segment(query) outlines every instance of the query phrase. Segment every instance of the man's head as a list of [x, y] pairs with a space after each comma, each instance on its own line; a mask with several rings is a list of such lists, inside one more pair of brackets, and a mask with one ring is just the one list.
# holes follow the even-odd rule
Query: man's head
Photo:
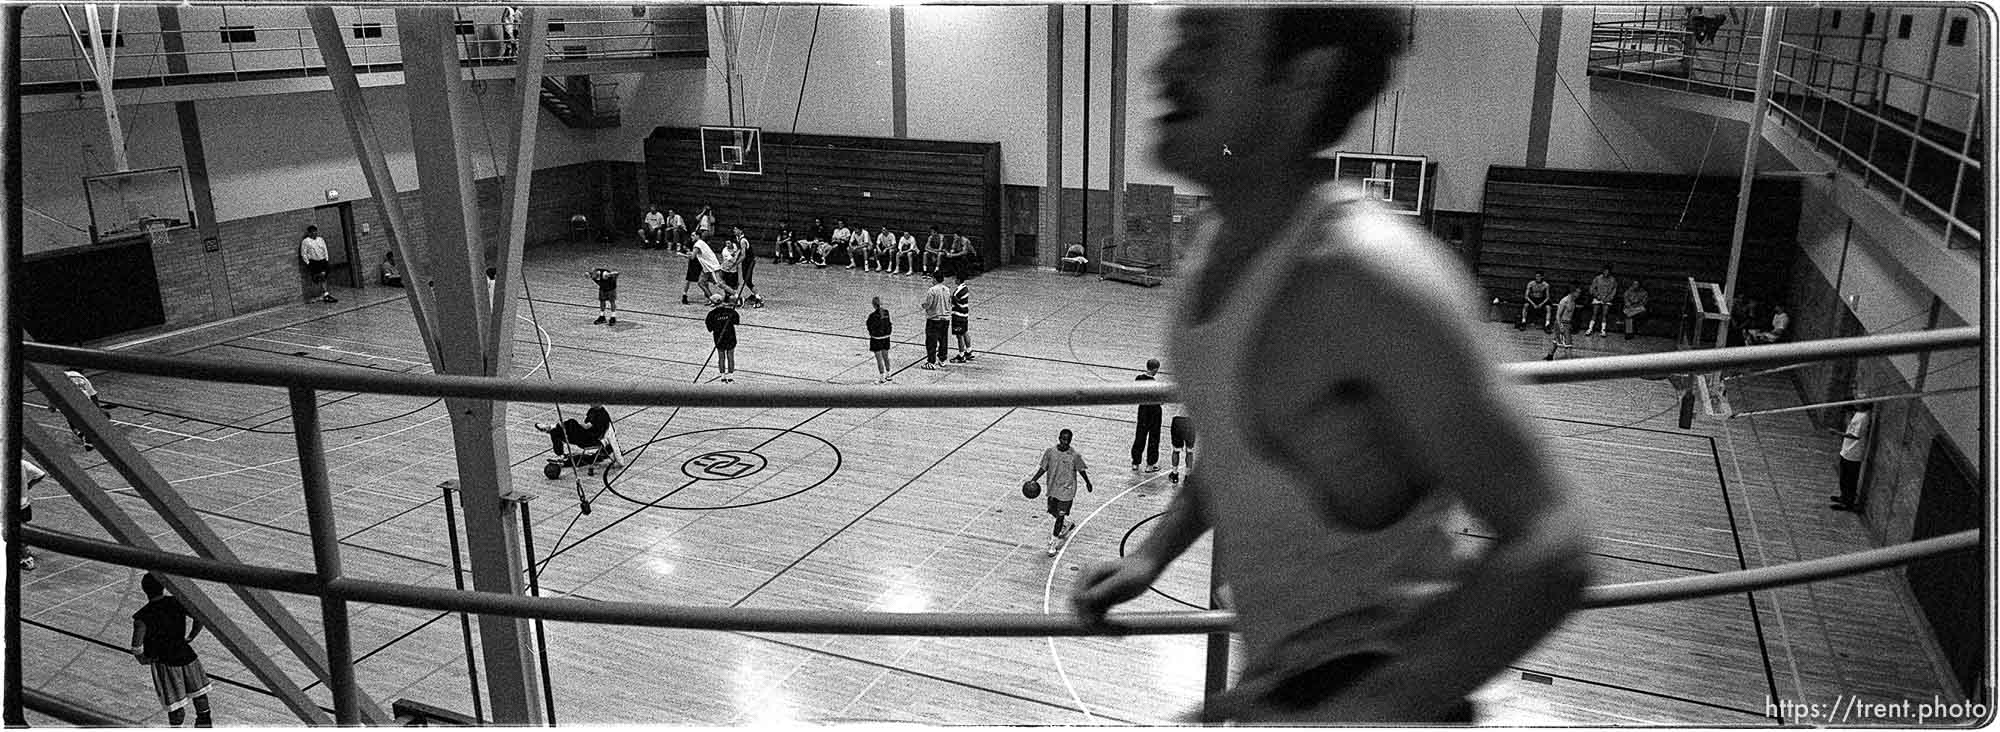
[[1236, 176], [1265, 174], [1273, 164], [1290, 164], [1340, 140], [1357, 114], [1368, 107], [1388, 82], [1395, 59], [1404, 51], [1407, 36], [1402, 18], [1391, 10], [1353, 7], [1228, 8], [1206, 7], [1183, 10], [1177, 20], [1179, 39], [1154, 69], [1168, 111], [1158, 119], [1157, 155], [1166, 168], [1202, 182], [1218, 182]]
[[1146, 363], [1146, 371], [1148, 375], [1156, 374], [1160, 367], [1160, 360], [1156, 359], [1149, 359]]
[[883, 306], [879, 296], [875, 296], [871, 298], [871, 303], [874, 310], [879, 311], [883, 310]]
[[148, 598], [157, 598], [161, 596], [166, 592], [163, 583], [154, 573], [148, 572], [142, 576], [141, 583], [142, 590]]
[[1072, 431], [1068, 429], [1063, 429], [1059, 431], [1057, 449], [1068, 451], [1073, 435]]
[[316, 236], [318, 232], [317, 225], [309, 225], [306, 230], [306, 236]]
[[942, 284], [945, 278], [944, 270], [940, 269], [933, 271], [931, 274], [935, 284]]
[[958, 271], [953, 274], [954, 281], [959, 284], [964, 284], [968, 278], [967, 274], [962, 271]]
[[1540, 271], [1536, 271], [1533, 275], [1533, 280], [1539, 282], [1544, 280], [1544, 273]]

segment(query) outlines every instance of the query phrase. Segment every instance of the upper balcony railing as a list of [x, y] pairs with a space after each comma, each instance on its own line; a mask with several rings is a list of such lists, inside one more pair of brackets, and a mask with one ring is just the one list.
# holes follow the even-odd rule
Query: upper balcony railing
[[[1769, 110], [1781, 123], [1860, 178], [1864, 187], [1881, 191], [1905, 215], [1936, 230], [1952, 248], [1980, 247], [1987, 204], [1983, 154], [1987, 100], [1976, 60], [1983, 43], [1965, 44], [1966, 25], [1952, 25], [1943, 9], [1922, 9], [1928, 33], [1913, 32], [1916, 16], [1900, 15], [1893, 35], [1890, 21], [1874, 23], [1874, 12], [1856, 7], [1844, 33], [1829, 8], [1779, 9], [1780, 33]], [[1761, 46], [1762, 9], [1741, 7], [1707, 15], [1681, 6], [1599, 9], [1594, 17], [1589, 59], [1589, 74], [1747, 102], [1753, 98]]]
[[[228, 36], [222, 28], [185, 28], [181, 30], [120, 29], [114, 37], [113, 88], [129, 88], [320, 76], [326, 73], [319, 47], [301, 12], [296, 25], [259, 24]], [[565, 19], [553, 23], [541, 50], [551, 62], [583, 60], [630, 60], [708, 55], [707, 23], [701, 13], [681, 13], [674, 16], [625, 19]], [[65, 31], [22, 34], [22, 94], [74, 93], [96, 89], [95, 76], [75, 34]], [[343, 17], [342, 28], [347, 50], [358, 73], [400, 71], [403, 57], [393, 22], [359, 22]], [[517, 50], [505, 24], [462, 19], [456, 22], [458, 58], [463, 67], [513, 63]], [[169, 36], [179, 36], [181, 51], [170, 50]]]

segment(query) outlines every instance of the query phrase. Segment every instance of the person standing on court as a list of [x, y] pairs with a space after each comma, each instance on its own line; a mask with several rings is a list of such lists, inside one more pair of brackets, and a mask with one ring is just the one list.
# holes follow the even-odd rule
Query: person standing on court
[[974, 358], [969, 339], [969, 308], [971, 297], [969, 286], [966, 281], [969, 275], [961, 269], [953, 274], [956, 285], [951, 294], [951, 333], [955, 337], [959, 354], [950, 360], [954, 363], [968, 363]]
[[[1165, 113], [1158, 118], [1156, 150], [1164, 168], [1198, 184], [1212, 199], [1216, 218], [1203, 228], [1204, 256], [1181, 299], [1170, 350], [1188, 412], [1206, 427], [1204, 456], [1147, 537], [1124, 558], [1084, 569], [1073, 588], [1072, 606], [1086, 623], [1104, 623], [1109, 607], [1144, 593], [1168, 564], [1213, 527], [1218, 579], [1231, 587], [1245, 658], [1237, 685], [1205, 706], [1203, 718], [1286, 725], [1471, 722], [1470, 694], [1533, 648], [1576, 607], [1590, 575], [1582, 507], [1543, 453], [1476, 326], [1487, 303], [1449, 249], [1355, 191], [1326, 179], [1315, 155], [1342, 140], [1353, 118], [1379, 95], [1407, 38], [1406, 17], [1384, 7], [1188, 7], [1176, 18], [1177, 41], [1157, 67]], [[1453, 527], [1467, 517], [1494, 531], [1490, 544], [1457, 544]]]
[[617, 325], [617, 284], [619, 272], [601, 267], [591, 269], [588, 276], [597, 284], [598, 290], [597, 300], [599, 304], [600, 312], [593, 324]]
[[1862, 465], [1867, 453], [1867, 442], [1872, 425], [1872, 403], [1863, 403], [1855, 405], [1844, 429], [1830, 429], [1829, 431], [1843, 438], [1838, 453], [1838, 466], [1839, 494], [1829, 497], [1831, 509], [1859, 513], [1861, 505], [1858, 494]]
[[300, 255], [311, 281], [322, 289], [318, 301], [326, 303], [334, 303], [339, 301], [329, 293], [328, 278], [330, 266], [327, 242], [319, 234], [316, 225], [309, 225], [300, 243]]
[[706, 327], [711, 332], [717, 356], [717, 364], [720, 381], [733, 384], [733, 374], [735, 370], [734, 350], [737, 344], [736, 326], [740, 320], [738, 313], [731, 305], [721, 304], [713, 308], [705, 318]]
[[1569, 286], [1554, 307], [1555, 318], [1550, 350], [1543, 360], [1553, 360], [1559, 349], [1564, 349], [1565, 354], [1574, 348], [1573, 335], [1573, 326], [1578, 303], [1579, 289], [1574, 286]]
[[949, 334], [952, 293], [944, 283], [945, 274], [941, 269], [932, 272], [933, 285], [927, 290], [922, 301], [922, 308], [926, 318], [925, 329], [925, 363], [920, 367], [931, 370], [944, 368], [949, 348]]
[[149, 601], [133, 614], [133, 629], [130, 651], [137, 661], [149, 666], [157, 698], [166, 710], [170, 726], [179, 726], [184, 719], [186, 707], [191, 706], [195, 709], [194, 727], [211, 727], [213, 722], [209, 696], [212, 686], [191, 643], [203, 630], [202, 622], [189, 614], [177, 597], [166, 594], [163, 584], [155, 574], [148, 572], [142, 577], [141, 586]]
[[1195, 434], [1190, 418], [1184, 414], [1178, 414], [1169, 421], [1169, 437], [1171, 446], [1169, 484], [1179, 484], [1181, 477], [1180, 469], [1184, 464], [1192, 472], [1195, 441]]
[[873, 308], [866, 320], [866, 329], [869, 336], [869, 347], [878, 368], [877, 384], [889, 383], [893, 381], [888, 353], [892, 340], [892, 325], [889, 311], [883, 306], [879, 296], [871, 298]]
[[[1140, 470], [1141, 455], [1145, 458], [1145, 472], [1158, 472], [1157, 459], [1159, 450], [1162, 410], [1160, 403], [1138, 405], [1135, 435], [1131, 450], [1132, 469], [1135, 473]], [[1146, 364], [1146, 371], [1135, 377], [1135, 381], [1156, 381], [1160, 363], [1158, 359], [1149, 359]]]
[[1074, 527], [1068, 520], [1074, 501], [1077, 480], [1080, 475], [1086, 490], [1094, 492], [1094, 487], [1088, 475], [1086, 460], [1070, 445], [1074, 434], [1068, 429], [1061, 429], [1058, 436], [1058, 443], [1043, 452], [1037, 471], [1028, 481], [1037, 481], [1045, 475], [1049, 478], [1046, 493], [1046, 510], [1054, 519], [1051, 539], [1046, 550], [1048, 556], [1055, 556], [1063, 543], [1073, 531]]

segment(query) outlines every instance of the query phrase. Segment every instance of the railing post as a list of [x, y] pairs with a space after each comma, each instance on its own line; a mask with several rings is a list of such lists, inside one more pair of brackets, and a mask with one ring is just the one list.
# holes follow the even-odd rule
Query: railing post
[[[534, 495], [513, 492], [501, 497], [518, 511], [513, 512], [519, 523], [526, 558], [525, 562], [531, 596], [540, 597], [539, 582], [539, 569], [537, 565], [529, 503], [534, 499]], [[548, 653], [543, 620], [538, 618], [533, 621], [541, 674], [541, 684], [544, 697], [546, 726], [557, 727], [551, 676], [549, 670]]]
[[[465, 590], [464, 569], [462, 565], [455, 507], [453, 503], [458, 487], [458, 480], [454, 478], [445, 481], [438, 486], [442, 490], [451, 555], [451, 561], [455, 588], [461, 591]], [[479, 682], [477, 661], [473, 643], [469, 614], [458, 610], [466, 659], [473, 711], [474, 721], [481, 724], [485, 722]]]
[[[4, 628], [4, 660], [0, 660], [0, 677], [4, 677], [4, 688], [0, 688], [0, 722], [10, 727], [26, 726], [22, 703], [21, 576], [17, 568], [23, 551], [17, 510], [18, 492], [27, 488], [16, 484], [22, 472], [15, 465], [21, 457], [21, 401], [13, 397], [0, 406], [1, 438], [0, 461], [7, 473], [0, 511], [6, 516], [5, 567], [0, 567], [5, 579], [4, 617], [0, 621]], [[19, 5], [0, 6], [0, 194], [8, 201], [20, 201], [23, 191], [20, 98], [21, 62], [21, 22], [26, 7]], [[0, 303], [14, 303], [16, 275], [21, 265], [24, 240], [22, 206], [13, 205], [0, 212]], [[15, 307], [3, 307], [0, 316], [5, 339], [0, 339], [0, 390], [11, 396], [23, 393], [20, 315]]]
[[[1208, 633], [1205, 643], [1205, 654], [1203, 707], [1206, 711], [1211, 699], [1225, 690], [1228, 682], [1230, 638], [1229, 633]], [[1209, 580], [1209, 610], [1222, 609], [1225, 603], [1221, 602], [1222, 587], [1217, 570], [1215, 552], [1211, 549]]]
[[319, 425], [315, 390], [303, 387], [289, 388], [290, 403], [316, 571], [320, 582], [319, 593], [324, 628], [328, 668], [337, 724], [358, 727], [362, 722], [356, 691], [351, 638], [345, 600], [326, 594], [327, 584], [341, 577], [339, 543]]

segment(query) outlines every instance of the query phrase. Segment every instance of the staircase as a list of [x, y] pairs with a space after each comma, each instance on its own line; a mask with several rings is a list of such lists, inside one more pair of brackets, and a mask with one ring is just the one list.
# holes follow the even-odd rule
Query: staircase
[[615, 127], [620, 125], [621, 120], [616, 93], [617, 85], [612, 82], [593, 82], [587, 74], [557, 78], [545, 76], [541, 81], [540, 96], [541, 106], [570, 127], [591, 129]]

